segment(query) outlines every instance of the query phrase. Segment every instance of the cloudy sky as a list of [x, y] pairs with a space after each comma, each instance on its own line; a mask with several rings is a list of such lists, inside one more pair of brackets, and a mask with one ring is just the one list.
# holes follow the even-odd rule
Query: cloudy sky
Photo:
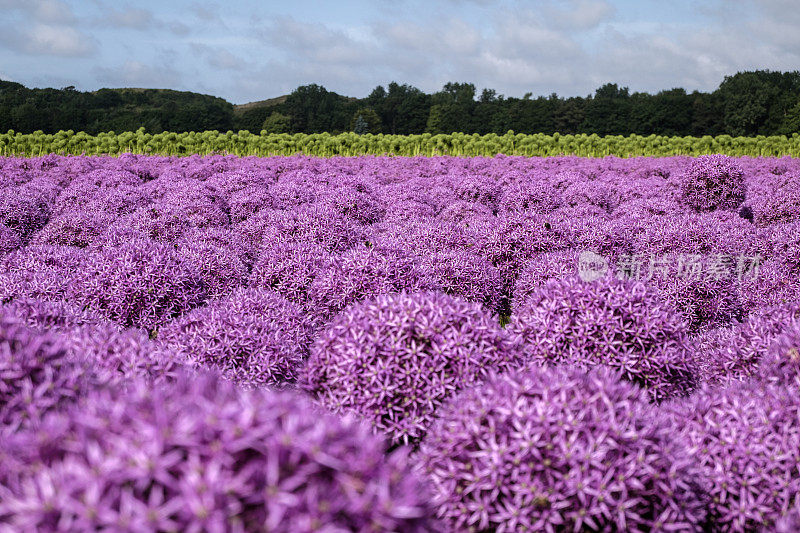
[[566, 96], [589, 94], [609, 80], [630, 87], [632, 91], [654, 91], [675, 87], [713, 91], [725, 75], [748, 69], [800, 70], [800, 11], [797, 0], [424, 0], [293, 1], [141, 0], [134, 2], [90, 0], [0, 0], [0, 78], [36, 87], [75, 86], [82, 91], [108, 87], [153, 87], [198, 91], [241, 103], [285, 94], [302, 84], [317, 83], [346, 96], [365, 97], [375, 86], [394, 81], [411, 84], [427, 92], [439, 90], [446, 81], [469, 81], [509, 96], [560, 94]]

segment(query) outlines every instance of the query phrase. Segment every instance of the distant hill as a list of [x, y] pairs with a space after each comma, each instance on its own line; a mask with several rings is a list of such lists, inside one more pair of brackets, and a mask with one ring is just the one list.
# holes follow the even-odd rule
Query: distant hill
[[234, 105], [234, 115], [241, 115], [248, 111], [259, 108], [274, 107], [285, 103], [288, 97], [288, 95], [281, 96], [265, 100], [251, 102], [243, 104]]
[[14, 130], [20, 132], [32, 132], [38, 130], [51, 133], [61, 130], [83, 131], [94, 134], [104, 131], [134, 131], [143, 126], [150, 133], [215, 130], [226, 131], [234, 128], [233, 105], [222, 98], [191, 92], [165, 89], [127, 88], [105, 88], [89, 92], [76, 91], [73, 86], [60, 89], [29, 89], [18, 83], [0, 81], [0, 131]]

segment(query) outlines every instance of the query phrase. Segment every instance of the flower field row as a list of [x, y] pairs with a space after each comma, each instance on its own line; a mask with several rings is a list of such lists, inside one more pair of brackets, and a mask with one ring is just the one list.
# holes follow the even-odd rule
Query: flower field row
[[249, 531], [797, 531], [800, 526], [800, 159], [721, 156], [655, 158], [497, 157], [165, 157], [125, 154], [115, 157], [57, 156], [0, 158], [0, 530]]
[[486, 135], [455, 133], [451, 134], [391, 135], [346, 133], [337, 135], [325, 134], [255, 134], [245, 131], [220, 133], [216, 131], [148, 134], [141, 128], [138, 132], [104, 133], [93, 136], [81, 132], [65, 131], [54, 134], [22, 134], [11, 131], [0, 135], [0, 156], [42, 156], [47, 154], [78, 155], [117, 155], [125, 153], [172, 156], [177, 155], [231, 154], [241, 156], [290, 156], [299, 154], [320, 157], [378, 155], [417, 156], [454, 156], [465, 157], [505, 155], [530, 156], [557, 156], [572, 155], [586, 157], [616, 156], [620, 157], [724, 154], [729, 156], [778, 157], [785, 156], [800, 157], [800, 135], [784, 136], [733, 137], [726, 135], [711, 137], [624, 136], [520, 134]]

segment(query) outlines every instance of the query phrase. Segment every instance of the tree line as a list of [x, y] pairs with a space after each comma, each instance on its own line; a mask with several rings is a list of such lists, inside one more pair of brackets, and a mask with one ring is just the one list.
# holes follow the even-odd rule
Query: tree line
[[142, 128], [148, 133], [202, 131], [240, 131], [279, 133], [335, 133], [434, 134], [458, 132], [485, 134], [518, 133], [681, 136], [726, 135], [738, 136], [789, 135], [800, 131], [800, 71], [784, 72], [760, 70], [727, 75], [714, 92], [688, 92], [679, 87], [654, 93], [635, 92], [610, 82], [585, 97], [540, 96], [506, 97], [489, 88], [478, 92], [474, 84], [451, 82], [431, 95], [407, 84], [392, 83], [377, 87], [365, 98], [345, 97], [315, 84], [300, 86], [285, 98], [263, 105], [235, 106], [218, 97], [167, 90], [103, 89], [93, 92], [80, 92], [71, 87], [60, 89], [29, 89], [17, 83], [0, 81], [0, 131], [55, 133], [63, 129], [90, 133], [132, 131]]

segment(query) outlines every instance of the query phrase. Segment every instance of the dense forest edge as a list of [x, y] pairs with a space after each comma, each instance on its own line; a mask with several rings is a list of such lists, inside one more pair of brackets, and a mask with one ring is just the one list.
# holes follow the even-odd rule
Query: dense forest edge
[[237, 106], [221, 98], [194, 93], [160, 89], [103, 89], [85, 93], [70, 87], [59, 89], [30, 89], [18, 83], [0, 80], [0, 132], [53, 134], [62, 131], [83, 132], [92, 136], [105, 132], [143, 132], [147, 134], [198, 132], [251, 132], [257, 134], [292, 134], [339, 133], [407, 135], [463, 133], [485, 135], [521, 134], [622, 136], [719, 137], [791, 136], [800, 131], [800, 71], [784, 72], [757, 70], [726, 76], [717, 89], [709, 93], [675, 88], [651, 94], [608, 83], [586, 97], [539, 96], [506, 97], [489, 88], [478, 93], [473, 83], [448, 83], [437, 93], [427, 94], [410, 85], [394, 83], [377, 87], [365, 98], [345, 97], [315, 84], [300, 86], [288, 95]]

